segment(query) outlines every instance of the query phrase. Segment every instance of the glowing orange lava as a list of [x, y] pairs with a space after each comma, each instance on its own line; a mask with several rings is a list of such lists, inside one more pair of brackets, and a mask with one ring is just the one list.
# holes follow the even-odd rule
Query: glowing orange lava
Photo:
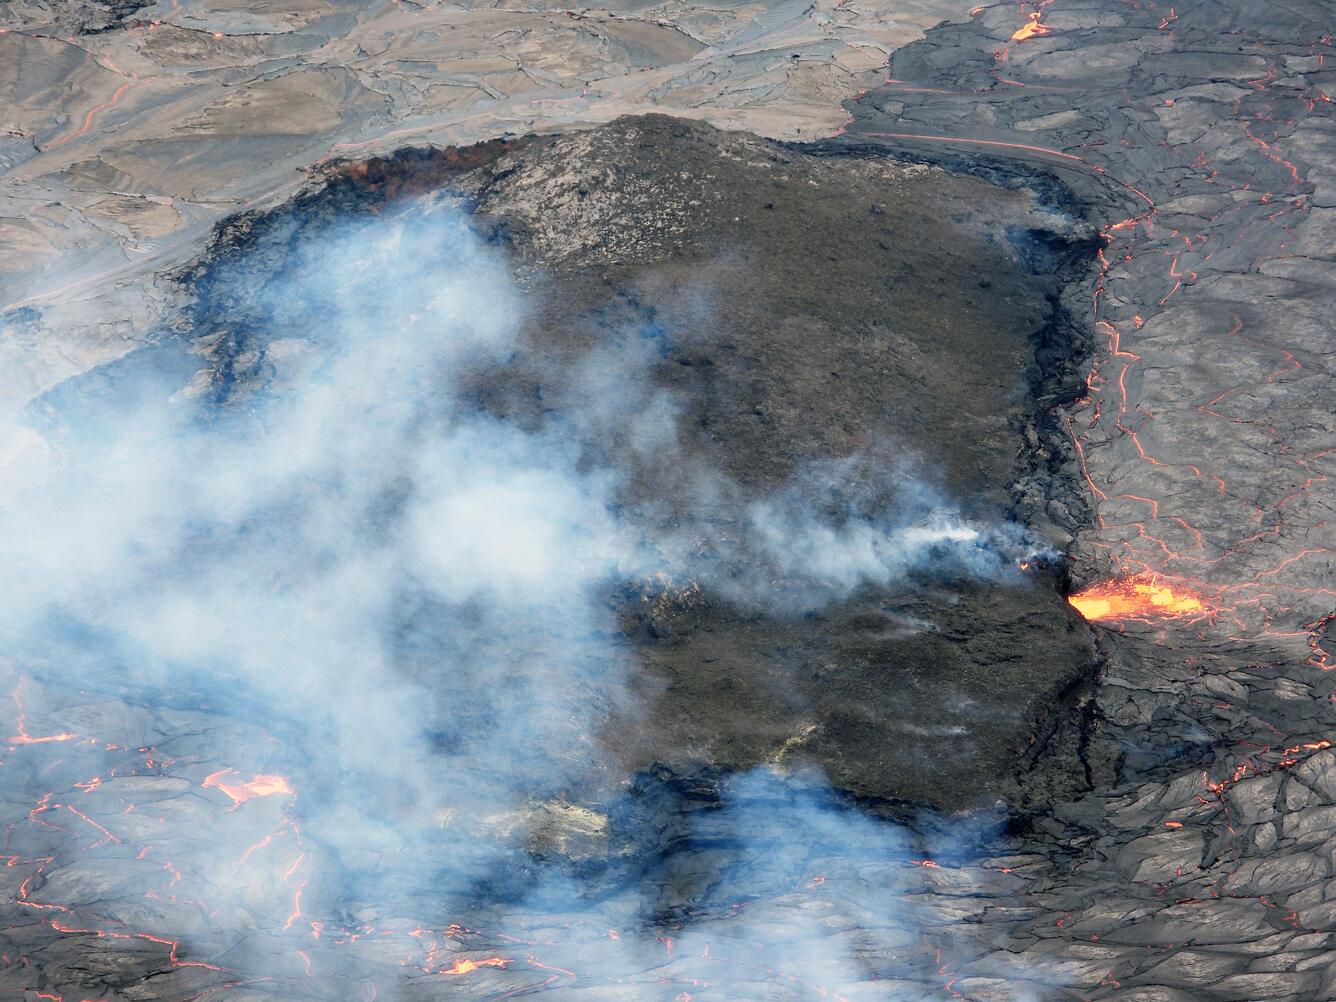
[[1068, 597], [1068, 602], [1086, 619], [1092, 621], [1127, 619], [1155, 619], [1202, 615], [1209, 612], [1209, 608], [1201, 596], [1183, 587], [1172, 587], [1153, 575], [1142, 575], [1103, 582]]
[[1012, 34], [1011, 41], [1018, 42], [1034, 37], [1051, 34], [1050, 28], [1040, 23], [1041, 13], [1037, 11], [1028, 15], [1029, 20], [1026, 24]]
[[295, 792], [283, 777], [275, 775], [257, 774], [249, 781], [242, 780], [235, 769], [224, 769], [206, 776], [201, 786], [206, 788], [215, 787], [232, 799], [237, 805], [254, 797], [264, 797], [274, 795], [294, 795]]
[[11, 697], [17, 709], [16, 733], [8, 738], [8, 743], [15, 746], [41, 744], [55, 742], [64, 742], [78, 739], [80, 735], [70, 732], [63, 732], [40, 736], [29, 735], [26, 725], [26, 712], [21, 697], [22, 683], [20, 680]]
[[483, 967], [504, 968], [508, 965], [509, 961], [500, 957], [489, 957], [480, 960], [458, 959], [448, 968], [442, 968], [439, 973], [445, 975], [461, 975], [470, 973]]

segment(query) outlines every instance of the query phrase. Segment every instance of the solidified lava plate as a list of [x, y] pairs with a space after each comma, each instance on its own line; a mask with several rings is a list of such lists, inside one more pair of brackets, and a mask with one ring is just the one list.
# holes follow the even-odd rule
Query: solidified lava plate
[[1331, 544], [1333, 225], [1336, 220], [1335, 21], [1330, 4], [1041, 0], [957, 9], [926, 3], [508, 10], [401, 3], [25, 2], [2, 5], [7, 114], [5, 299], [0, 556], [12, 585], [0, 610], [7, 711], [0, 768], [0, 991], [24, 1002], [497, 999], [1320, 1000], [1335, 998], [1336, 836], [1336, 565]]

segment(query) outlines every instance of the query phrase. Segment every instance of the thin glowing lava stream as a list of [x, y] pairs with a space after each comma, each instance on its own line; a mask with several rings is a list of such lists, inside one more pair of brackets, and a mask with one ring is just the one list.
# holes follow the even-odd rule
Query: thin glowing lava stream
[[1090, 587], [1068, 597], [1068, 602], [1086, 619], [1092, 621], [1127, 619], [1159, 619], [1207, 615], [1210, 610], [1202, 596], [1186, 588], [1170, 586], [1154, 575], [1138, 575], [1132, 577], [1110, 580]]

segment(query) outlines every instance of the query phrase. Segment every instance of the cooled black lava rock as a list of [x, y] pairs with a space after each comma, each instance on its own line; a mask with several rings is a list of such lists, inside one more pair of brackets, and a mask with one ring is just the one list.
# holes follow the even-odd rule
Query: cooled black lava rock
[[[895, 505], [894, 492], [926, 485], [984, 524], [1020, 517], [1061, 547], [1080, 518], [1050, 505], [1042, 469], [1071, 467], [1034, 433], [1043, 412], [1035, 394], [1076, 391], [1080, 350], [1057, 351], [1055, 293], [1071, 260], [1088, 252], [1088, 233], [1068, 215], [1040, 204], [1034, 193], [877, 157], [820, 155], [670, 117], [626, 118], [589, 132], [441, 154], [412, 154], [343, 170], [328, 187], [276, 213], [234, 221], [189, 278], [198, 297], [192, 324], [217, 366], [219, 401], [240, 401], [266, 384], [266, 343], [294, 333], [274, 328], [264, 309], [266, 287], [282, 280], [293, 248], [351, 213], [394, 204], [395, 195], [440, 186], [439, 200], [466, 205], [480, 231], [507, 251], [530, 310], [513, 364], [474, 374], [470, 393], [495, 416], [531, 428], [582, 405], [563, 377], [591, 353], [631, 338], [652, 355], [648, 378], [676, 404], [667, 426], [646, 431], [643, 416], [611, 409], [588, 443], [592, 459], [629, 473], [621, 502], [648, 535], [687, 530], [726, 576], [739, 505], [808, 483], [804, 503], [818, 508], [831, 490], [872, 510]], [[885, 587], [866, 586], [834, 604], [775, 578], [786, 609], [766, 610], [688, 575], [669, 586], [638, 583], [618, 602], [647, 712], [607, 723], [609, 752], [627, 769], [661, 762], [685, 769], [814, 759], [850, 792], [958, 809], [1020, 794], [1014, 776], [1077, 699], [1094, 666], [1089, 638], [1046, 571], [983, 582], [944, 563]], [[1087, 780], [1067, 741], [1055, 769], [1058, 788], [1077, 788]], [[724, 499], [703, 496], [701, 470], [730, 486]], [[853, 457], [848, 466], [813, 475], [803, 471]], [[673, 447], [645, 444], [656, 433]]]

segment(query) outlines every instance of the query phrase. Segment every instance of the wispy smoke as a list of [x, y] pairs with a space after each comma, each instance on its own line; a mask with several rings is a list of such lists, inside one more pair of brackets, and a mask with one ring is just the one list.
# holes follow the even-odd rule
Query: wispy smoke
[[[325, 901], [337, 901], [364, 871], [384, 888], [427, 879], [435, 901], [463, 901], [499, 861], [512, 859], [530, 807], [577, 786], [616, 788], [598, 742], [603, 723], [629, 707], [624, 687], [631, 667], [607, 594], [617, 582], [692, 578], [725, 598], [781, 613], [843, 599], [862, 586], [884, 586], [931, 566], [990, 578], [1005, 575], [1030, 549], [1019, 527], [976, 523], [898, 468], [869, 479], [855, 458], [807, 466], [784, 491], [757, 498], [715, 472], [688, 465], [694, 500], [665, 515], [625, 501], [631, 465], [677, 455], [680, 402], [652, 383], [657, 340], [629, 330], [607, 340], [559, 377], [559, 407], [537, 425], [509, 421], [481, 409], [467, 390], [470, 375], [507, 364], [518, 350], [523, 309], [502, 261], [457, 215], [437, 210], [347, 226], [298, 254], [266, 304], [274, 329], [263, 347], [265, 380], [218, 406], [211, 375], [183, 379], [180, 355], [166, 349], [130, 357], [101, 406], [62, 409], [53, 401], [40, 428], [53, 457], [47, 481], [14, 497], [0, 515], [0, 558], [14, 587], [0, 611], [4, 648], [76, 685], [265, 715], [296, 734], [313, 787], [301, 799], [309, 835], [327, 854]], [[773, 865], [738, 876], [757, 896], [784, 877], [783, 853], [799, 851], [766, 800], [785, 795], [759, 779], [736, 786], [737, 802], [708, 823], [730, 827], [735, 867], [763, 851]], [[861, 840], [889, 859], [907, 855], [903, 832], [841, 810], [809, 805], [802, 810], [803, 838], [845, 845]], [[849, 963], [851, 947], [810, 937], [785, 945], [771, 942], [777, 971]], [[699, 901], [681, 914], [706, 927], [725, 920], [724, 903]], [[753, 912], [740, 943], [766, 932]], [[704, 515], [728, 510], [727, 535]]]
[[937, 573], [965, 574], [988, 580], [1015, 578], [1018, 563], [1048, 555], [1046, 548], [1029, 540], [1023, 527], [1010, 522], [982, 522], [965, 517], [958, 507], [920, 479], [908, 461], [899, 461], [879, 468], [870, 456], [860, 455], [804, 465], [785, 489], [769, 497], [748, 500], [742, 505], [744, 530], [740, 543], [745, 570], [731, 584], [737, 596], [767, 608], [810, 607], [843, 600], [862, 586], [889, 586], [926, 567]]
[[[1006, 952], [970, 947], [961, 925], [977, 918], [1020, 881], [999, 867], [978, 867], [986, 846], [1004, 846], [993, 814], [941, 821], [933, 834], [921, 836], [842, 801], [819, 773], [787, 773], [762, 768], [721, 780], [716, 803], [690, 813], [690, 826], [664, 840], [669, 847], [649, 868], [643, 881], [603, 899], [584, 896], [578, 882], [550, 873], [530, 899], [505, 917], [503, 929], [520, 940], [531, 940], [555, 912], [567, 926], [570, 956], [590, 958], [653, 998], [818, 999], [921, 1001], [926, 998], [961, 997], [1036, 1002], [1045, 988], [1062, 984], [1012, 960]], [[630, 934], [607, 929], [628, 917], [660, 923]], [[973, 977], [980, 994], [952, 994], [948, 982], [966, 989], [965, 977]]]

